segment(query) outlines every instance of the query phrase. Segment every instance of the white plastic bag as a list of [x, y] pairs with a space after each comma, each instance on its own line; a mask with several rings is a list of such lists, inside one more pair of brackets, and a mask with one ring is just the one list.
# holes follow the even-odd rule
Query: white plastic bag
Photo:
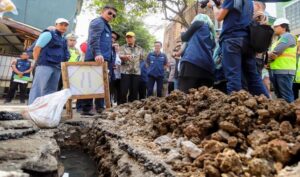
[[16, 7], [12, 1], [10, 0], [0, 0], [0, 18], [2, 18], [3, 14], [7, 12], [11, 12], [16, 15], [18, 15], [18, 12]]
[[35, 124], [41, 128], [50, 128], [57, 127], [60, 121], [63, 108], [68, 99], [72, 96], [70, 89], [64, 89], [64, 90], [53, 93], [45, 96], [39, 97], [30, 105], [27, 108], [23, 114], [24, 118], [32, 120]]

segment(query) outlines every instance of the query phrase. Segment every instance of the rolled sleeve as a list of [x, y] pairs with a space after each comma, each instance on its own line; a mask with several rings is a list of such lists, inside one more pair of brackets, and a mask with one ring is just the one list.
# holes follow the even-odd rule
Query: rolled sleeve
[[52, 37], [51, 33], [49, 32], [45, 32], [41, 34], [38, 39], [35, 45], [35, 46], [39, 46], [39, 47], [43, 48], [51, 41]]
[[285, 50], [290, 47], [294, 47], [296, 44], [296, 42], [293, 36], [289, 34], [286, 34], [282, 35], [282, 36], [279, 41], [279, 44], [274, 48], [273, 52], [278, 55], [282, 54], [284, 51]]
[[89, 45], [91, 49], [95, 55], [95, 56], [102, 55], [100, 48], [101, 48], [100, 44], [101, 36], [104, 30], [105, 26], [104, 22], [99, 19], [96, 19], [90, 23], [89, 34]]

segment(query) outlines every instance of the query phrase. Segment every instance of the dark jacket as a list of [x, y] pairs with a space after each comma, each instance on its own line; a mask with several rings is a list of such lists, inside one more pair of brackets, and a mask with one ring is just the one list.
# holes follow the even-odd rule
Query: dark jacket
[[[21, 72], [24, 72], [30, 69], [31, 65], [31, 62], [30, 61], [26, 59], [27, 60], [21, 59], [17, 59], [16, 66], [17, 70]], [[24, 76], [30, 77], [30, 73], [25, 73]], [[13, 72], [14, 75], [17, 73]]]
[[70, 54], [68, 50], [67, 43], [67, 42], [59, 31], [55, 30], [56, 31], [48, 31], [51, 33], [52, 37], [51, 41], [43, 48], [42, 49], [38, 60], [37, 65], [42, 65], [49, 66], [53, 67], [60, 68], [61, 61], [62, 62], [66, 61], [70, 58]]
[[215, 44], [214, 40], [212, 39], [211, 38], [209, 26], [207, 24], [203, 24], [191, 37], [188, 42], [188, 45], [182, 58], [181, 61], [186, 61], [199, 67], [213, 74], [215, 69], [214, 62], [212, 57], [213, 51]]
[[87, 45], [88, 45], [86, 54], [85, 59], [85, 61], [94, 61], [95, 57], [99, 55], [102, 55], [107, 62], [111, 62], [112, 58], [112, 38], [111, 33], [112, 31], [110, 26], [107, 21], [102, 18], [103, 17], [99, 17], [91, 21], [89, 28], [88, 40]]
[[141, 70], [141, 74], [140, 81], [143, 82], [147, 83], [148, 81], [148, 73], [146, 65], [146, 63], [143, 59], [140, 63]]
[[161, 53], [158, 55], [157, 56], [155, 52], [150, 52], [147, 58], [147, 63], [149, 67], [148, 68], [148, 75], [154, 77], [164, 77], [164, 67], [167, 63], [167, 56], [163, 53]]

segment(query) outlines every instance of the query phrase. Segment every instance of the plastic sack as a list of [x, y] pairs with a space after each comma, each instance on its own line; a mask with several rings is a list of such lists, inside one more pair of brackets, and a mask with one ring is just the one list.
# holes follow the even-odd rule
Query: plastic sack
[[39, 97], [30, 105], [27, 108], [23, 113], [23, 117], [26, 119], [32, 120], [38, 127], [43, 128], [53, 128], [58, 126], [61, 119], [61, 115], [63, 110], [63, 108], [68, 99], [72, 96], [70, 89], [64, 89], [64, 90], [53, 93], [45, 96]]
[[12, 1], [10, 0], [0, 0], [0, 18], [2, 18], [3, 14], [7, 12], [11, 12], [16, 15], [18, 15], [18, 12], [16, 7]]

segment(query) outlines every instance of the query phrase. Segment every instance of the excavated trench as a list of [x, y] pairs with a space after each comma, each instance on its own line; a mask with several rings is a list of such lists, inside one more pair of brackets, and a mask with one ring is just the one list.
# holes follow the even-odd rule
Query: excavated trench
[[[86, 169], [90, 172], [98, 171], [98, 177], [150, 177], [154, 176], [163, 177], [188, 177], [192, 176], [199, 177], [233, 177], [237, 176], [246, 177], [256, 176], [275, 177], [297, 177], [300, 173], [300, 121], [296, 117], [295, 112], [296, 108], [294, 104], [289, 104], [282, 100], [269, 100], [263, 96], [254, 97], [243, 91], [228, 96], [218, 91], [204, 87], [192, 90], [190, 94], [186, 94], [179, 92], [174, 92], [166, 98], [152, 98], [115, 107], [94, 118], [83, 118], [76, 120], [69, 120], [62, 123], [56, 129], [46, 130], [40, 130], [30, 123], [11, 118], [11, 121], [21, 121], [21, 123], [0, 121], [0, 140], [0, 170], [12, 171], [16, 169], [33, 174], [38, 173], [32, 176], [46, 176], [53, 177], [62, 176], [63, 172], [72, 172], [72, 168], [80, 168], [80, 162], [88, 161], [95, 169]], [[69, 162], [65, 163], [65, 171], [58, 160], [62, 156], [61, 162], [68, 159], [68, 155], [63, 154], [67, 152], [77, 156], [71, 163], [71, 168], [67, 167]], [[11, 166], [18, 160], [20, 165]], [[88, 154], [91, 159], [82, 157]], [[23, 146], [27, 148], [17, 148]]]

